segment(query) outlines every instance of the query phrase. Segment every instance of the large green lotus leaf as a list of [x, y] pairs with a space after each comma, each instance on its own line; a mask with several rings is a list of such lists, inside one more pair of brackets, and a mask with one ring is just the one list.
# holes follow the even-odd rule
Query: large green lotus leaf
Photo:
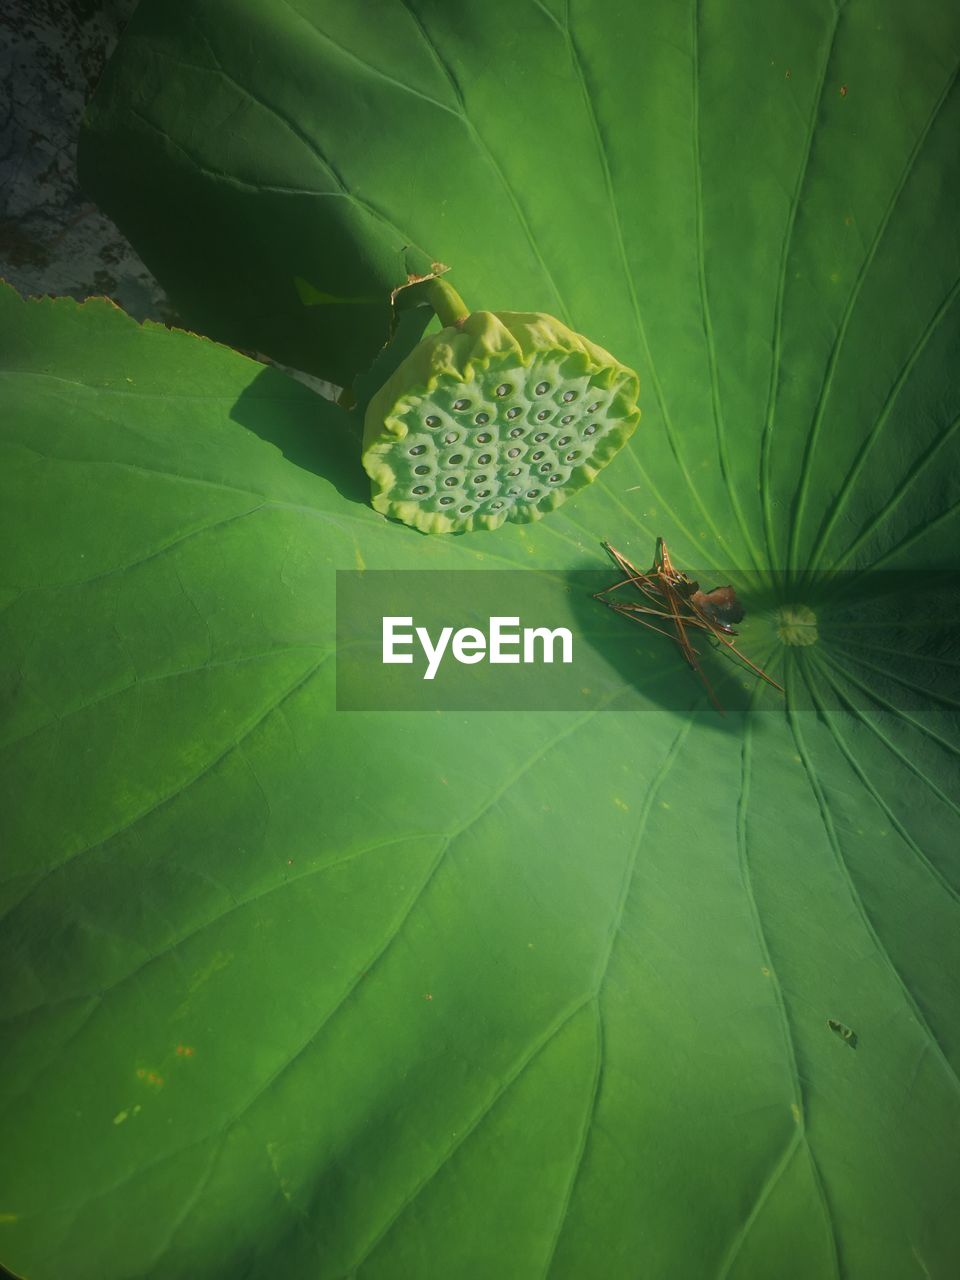
[[[816, 0], [615, 3], [407, 0], [348, 6], [320, 0], [151, 0], [141, 5], [95, 99], [81, 150], [81, 173], [171, 290], [194, 326], [344, 381], [361, 369], [363, 348], [384, 331], [382, 303], [413, 255], [452, 264], [456, 286], [474, 307], [551, 311], [641, 373], [644, 418], [630, 452], [612, 474], [630, 509], [650, 515], [688, 560], [710, 550], [730, 564], [868, 565], [905, 538], [912, 561], [944, 563], [947, 530], [917, 523], [918, 497], [902, 503], [896, 487], [922, 462], [943, 473], [943, 427], [957, 412], [943, 397], [942, 377], [956, 323], [960, 9], [941, 0], [838, 3]], [[371, 297], [382, 305], [303, 304], [298, 279], [330, 299]], [[870, 521], [884, 510], [883, 537]]]
[[[261, 5], [142, 4], [93, 112], [84, 169], [196, 323], [233, 340], [346, 379], [380, 339], [382, 304], [302, 300], [382, 298], [408, 267], [441, 257], [475, 305], [551, 310], [641, 371], [644, 422], [600, 480], [538, 526], [434, 539], [389, 525], [369, 510], [346, 417], [278, 374], [194, 338], [136, 326], [102, 305], [4, 303], [5, 593], [7, 883], [8, 1157], [0, 1215], [5, 1262], [37, 1277], [434, 1276], [892, 1277], [953, 1274], [960, 1252], [952, 1192], [960, 1175], [960, 929], [955, 641], [849, 632], [818, 571], [956, 564], [956, 14], [946, 6], [501, 4]], [[749, 650], [788, 685], [785, 714], [351, 714], [333, 711], [333, 568], [582, 568], [605, 536], [645, 563], [658, 533], [682, 565], [787, 565], [810, 572], [783, 600], [818, 612], [818, 642], [789, 648], [757, 623]], [[629, 678], [658, 703], [659, 684], [640, 662]]]
[[[955, 706], [896, 712], [898, 681], [935, 684], [946, 664], [850, 647], [843, 639], [761, 655], [794, 694], [804, 684], [823, 709], [719, 718], [713, 712], [352, 714], [334, 710], [334, 566], [472, 568], [586, 561], [572, 504], [538, 527], [441, 539], [391, 525], [357, 499], [356, 445], [340, 411], [284, 376], [202, 339], [135, 324], [106, 303], [24, 302], [2, 292], [3, 495], [4, 879], [4, 1090], [3, 1259], [23, 1275], [86, 1280], [301, 1276], [790, 1276], [949, 1274], [959, 1243], [951, 1190], [960, 1171], [956, 1143], [960, 926]], [[623, 518], [618, 503], [597, 488], [599, 528]]]

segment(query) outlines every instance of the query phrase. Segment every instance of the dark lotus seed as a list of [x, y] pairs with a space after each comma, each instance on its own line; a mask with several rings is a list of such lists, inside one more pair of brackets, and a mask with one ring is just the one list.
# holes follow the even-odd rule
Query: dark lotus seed
[[454, 454], [450, 456], [448, 461], [450, 465], [455, 466], [460, 464], [463, 460], [463, 456], [460, 454]]
[[426, 450], [426, 446], [422, 445], [418, 445], [410, 449], [410, 454], [414, 456], [418, 456], [423, 454]]
[[532, 457], [534, 461], [537, 461], [544, 457], [544, 450], [538, 450], [533, 453]]
[[548, 419], [550, 415], [550, 412], [546, 410], [537, 413], [537, 421], [544, 421]]
[[491, 459], [491, 454], [481, 454], [478, 459], [478, 465], [486, 465], [490, 463]]
[[449, 505], [453, 503], [454, 499], [448, 496], [444, 496], [439, 499], [440, 505]]
[[597, 423], [595, 423], [588, 426], [585, 431], [584, 434], [589, 436], [595, 434], [599, 428]]
[[541, 382], [536, 386], [535, 391], [537, 395], [542, 395], [549, 391], [549, 384], [546, 382]]
[[425, 425], [431, 428], [434, 428], [440, 425], [440, 419], [434, 415], [430, 415], [425, 418]]
[[510, 385], [505, 383], [500, 385], [496, 389], [496, 396], [503, 397], [510, 393]]
[[464, 505], [459, 509], [461, 514], [465, 513], [469, 513], [471, 509], [470, 505]]
[[420, 495], [424, 494], [428, 492], [428, 487], [424, 485], [418, 485], [413, 488], [412, 492], [415, 494]]
[[560, 421], [562, 425], [567, 425], [573, 421], [573, 415], [568, 414], [561, 417]]
[[576, 393], [572, 391], [566, 391], [562, 397], [563, 401], [568, 403], [572, 401], [576, 398]]
[[512, 419], [518, 417], [522, 410], [518, 407], [513, 407], [507, 411], [507, 418]]
[[523, 428], [515, 428], [509, 433], [511, 438], [516, 438], [520, 437], [523, 433]]
[[510, 470], [507, 474], [511, 477], [515, 477], [521, 474], [520, 468], [516, 468]]
[[600, 402], [595, 402], [588, 407], [588, 412], [593, 413], [597, 411], [600, 407]]
[[481, 413], [476, 416], [475, 421], [478, 425], [483, 425], [489, 421], [489, 415], [485, 413]]
[[429, 474], [430, 467], [426, 465], [422, 465], [415, 468], [415, 474], [422, 475]]
[[448, 487], [452, 487], [456, 486], [459, 482], [458, 477], [449, 477], [445, 479], [444, 484]]
[[539, 493], [539, 490], [533, 489], [528, 491], [526, 496], [531, 499], [537, 497]]
[[557, 441], [558, 447], [562, 447], [570, 443], [571, 437], [569, 436], [563, 436]]
[[478, 443], [484, 444], [489, 442], [492, 438], [489, 433], [480, 433], [476, 438]]
[[561, 478], [560, 474], [554, 474], [550, 476], [550, 483], [556, 483], [560, 482]]
[[474, 479], [474, 483], [479, 484], [485, 484], [488, 478], [485, 474], [482, 475], [477, 475]]
[[535, 442], [540, 443], [548, 438], [548, 433], [544, 432], [539, 432], [534, 437]]
[[514, 458], [520, 456], [521, 450], [517, 448], [512, 449], [508, 450], [508, 457]]
[[468, 409], [470, 406], [470, 401], [466, 399], [459, 399], [454, 402], [453, 407], [456, 410], [460, 411]]
[[565, 456], [565, 461], [573, 461], [577, 459], [580, 454], [576, 451], [572, 451]]
[[544, 463], [539, 468], [540, 472], [545, 474], [550, 471], [550, 463]]
[[490, 496], [490, 491], [485, 489], [477, 492], [478, 499], [484, 499]]
[[459, 438], [458, 434], [454, 432], [449, 432], [445, 437], [445, 443], [451, 444], [456, 443]]

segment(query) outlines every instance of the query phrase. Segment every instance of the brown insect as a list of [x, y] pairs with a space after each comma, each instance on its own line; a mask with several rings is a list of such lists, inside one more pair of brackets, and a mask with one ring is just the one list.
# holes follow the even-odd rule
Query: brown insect
[[[723, 709], [698, 659], [698, 654], [687, 633], [688, 627], [705, 631], [709, 638], [721, 644], [758, 676], [781, 692], [783, 687], [742, 654], [728, 637], [737, 635], [733, 625], [743, 619], [744, 612], [732, 586], [722, 586], [707, 592], [701, 591], [698, 584], [674, 567], [663, 539], [658, 537], [652, 567], [646, 572], [640, 571], [606, 541], [602, 545], [623, 575], [622, 580], [594, 595], [612, 610], [670, 638], [677, 644], [688, 664], [700, 677], [714, 706], [722, 713]], [[614, 598], [614, 594], [626, 588], [635, 590], [643, 598]], [[658, 619], [662, 625], [650, 619]]]

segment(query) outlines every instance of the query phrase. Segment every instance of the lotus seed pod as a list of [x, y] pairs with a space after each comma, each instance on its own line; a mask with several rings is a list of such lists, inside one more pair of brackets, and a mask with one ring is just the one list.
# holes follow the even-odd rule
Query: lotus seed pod
[[506, 521], [538, 520], [595, 477], [629, 438], [639, 421], [637, 375], [604, 350], [547, 314], [481, 311], [470, 314], [452, 287], [436, 279], [430, 285], [430, 298], [445, 328], [419, 343], [370, 401], [364, 423], [363, 464], [372, 481], [373, 508], [430, 534], [498, 527]]

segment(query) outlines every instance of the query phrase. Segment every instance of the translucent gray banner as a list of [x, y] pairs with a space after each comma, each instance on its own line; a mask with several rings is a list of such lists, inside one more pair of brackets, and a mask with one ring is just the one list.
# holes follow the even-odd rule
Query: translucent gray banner
[[[940, 571], [823, 575], [789, 589], [749, 570], [685, 572], [703, 594], [730, 585], [734, 595], [699, 596], [700, 612], [683, 599], [684, 586], [674, 601], [644, 592], [612, 568], [594, 571], [339, 571], [337, 575], [337, 707], [350, 711], [663, 710], [722, 712], [852, 709], [899, 710], [960, 707], [960, 574]], [[732, 601], [744, 612], [710, 611], [710, 600]], [[710, 629], [697, 621], [704, 611], [719, 625]], [[782, 691], [763, 679], [749, 664], [762, 670]]]

